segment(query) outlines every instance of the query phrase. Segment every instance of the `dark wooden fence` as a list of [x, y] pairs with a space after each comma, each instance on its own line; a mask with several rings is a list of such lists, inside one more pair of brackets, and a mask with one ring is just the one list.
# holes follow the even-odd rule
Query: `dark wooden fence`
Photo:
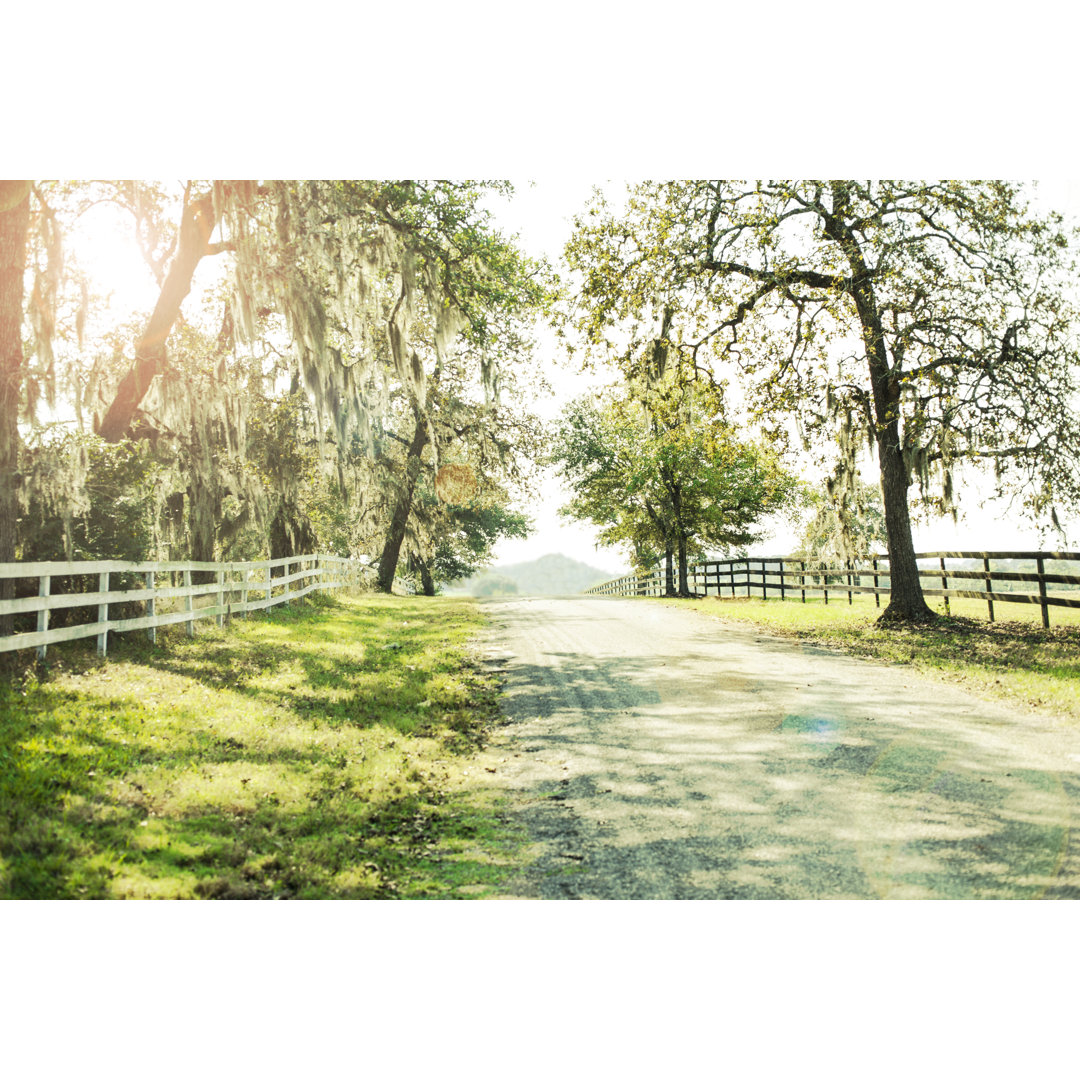
[[[990, 621], [994, 620], [995, 604], [1010, 603], [1039, 604], [1044, 628], [1049, 626], [1050, 607], [1080, 608], [1080, 552], [928, 552], [917, 554], [924, 595], [944, 598], [946, 611], [951, 597], [964, 597], [986, 602]], [[754, 596], [806, 602], [808, 596], [852, 602], [854, 594], [872, 594], [878, 607], [891, 590], [887, 555], [877, 555], [864, 562], [840, 564], [786, 557], [737, 559], [703, 562], [688, 568], [689, 588], [699, 595], [730, 596]], [[664, 594], [665, 575], [663, 567], [651, 572], [624, 577], [584, 590], [593, 595], [660, 596]]]

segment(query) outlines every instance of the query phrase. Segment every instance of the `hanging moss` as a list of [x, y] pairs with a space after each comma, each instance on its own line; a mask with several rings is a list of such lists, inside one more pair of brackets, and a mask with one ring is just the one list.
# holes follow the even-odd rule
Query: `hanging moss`
[[[123, 423], [114, 420], [108, 437], [139, 440], [158, 464], [152, 546], [166, 554], [207, 557], [280, 520], [285, 538], [300, 534], [287, 526], [313, 476], [324, 474], [347, 496], [356, 515], [351, 540], [377, 536], [386, 519], [372, 462], [379, 423], [405, 399], [415, 407], [430, 436], [423, 467], [435, 471], [446, 432], [436, 421], [431, 388], [470, 334], [472, 374], [484, 391], [484, 409], [499, 407], [501, 349], [484, 348], [496, 311], [535, 302], [539, 294], [520, 257], [488, 230], [467, 185], [355, 182], [189, 182], [180, 230], [168, 224], [175, 208], [160, 186], [105, 181], [92, 195], [116, 199], [134, 212], [141, 241], [161, 285], [186, 253], [188, 271], [208, 254], [229, 251], [233, 268], [218, 339], [198, 329], [198, 315], [173, 303], [172, 322], [157, 318], [158, 340], [168, 343], [131, 385], [137, 367], [148, 322], [114, 329], [112, 349], [100, 339], [91, 343], [92, 366], [67, 365], [78, 426], [101, 421], [122, 400]], [[65, 281], [58, 218], [42, 211], [37, 220], [33, 303], [27, 304], [37, 358], [23, 385], [25, 415], [57, 399], [56, 308]], [[289, 374], [307, 394], [290, 436], [315, 439], [304, 471], [253, 464], [251, 422], [257, 402], [277, 399]], [[69, 524], [83, 511], [85, 472], [69, 454], [43, 450], [27, 495]], [[82, 350], [91, 298], [87, 282], [71, 275], [78, 296], [71, 305], [71, 326]], [[484, 441], [477, 460], [480, 468], [505, 459], [508, 448], [495, 439]], [[117, 391], [118, 374], [128, 370], [126, 396]], [[203, 252], [191, 240], [192, 225], [202, 230]], [[190, 289], [191, 273], [179, 284]]]

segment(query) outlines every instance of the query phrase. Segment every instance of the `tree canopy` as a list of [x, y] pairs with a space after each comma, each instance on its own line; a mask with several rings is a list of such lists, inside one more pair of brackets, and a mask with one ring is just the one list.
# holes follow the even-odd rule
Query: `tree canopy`
[[562, 513], [597, 525], [604, 543], [629, 543], [636, 565], [648, 569], [664, 555], [668, 564], [668, 592], [675, 592], [671, 564], [678, 555], [678, 593], [688, 595], [688, 557], [705, 552], [742, 549], [760, 538], [761, 520], [789, 505], [796, 492], [796, 478], [783, 468], [777, 452], [766, 444], [745, 439], [723, 417], [722, 399], [712, 386], [696, 382], [681, 382], [671, 374], [655, 383], [628, 383], [605, 393], [602, 406], [587, 398], [571, 403], [555, 436], [552, 458], [561, 476], [571, 484], [575, 494]]
[[[515, 487], [525, 480], [528, 445], [514, 434], [533, 425], [505, 367], [526, 360], [532, 347], [530, 322], [550, 298], [549, 273], [502, 236], [483, 200], [490, 194], [511, 194], [504, 183], [428, 181], [189, 181], [179, 187], [128, 181], [22, 183], [18, 221], [1, 208], [5, 237], [17, 224], [26, 242], [1, 244], [13, 267], [0, 292], [15, 315], [11, 420], [4, 433], [17, 432], [14, 409], [23, 423], [0, 497], [66, 520], [68, 553], [72, 552], [71, 524], [87, 509], [82, 484], [110, 458], [92, 441], [137, 446], [156, 506], [147, 549], [209, 560], [228, 551], [285, 555], [328, 544], [372, 557], [382, 548], [389, 589], [405, 534], [412, 536], [411, 558], [430, 546], [428, 529], [410, 524], [413, 491], [422, 476], [429, 491], [443, 461], [468, 459], [480, 486], [470, 497], [477, 513], [505, 509]], [[95, 297], [66, 234], [104, 203], [127, 214], [158, 293], [152, 309], [126, 323], [99, 324]], [[393, 435], [416, 447], [415, 456], [387, 450]], [[57, 428], [56, 408], [83, 436]], [[500, 520], [515, 530], [522, 524], [507, 511]], [[62, 478], [66, 496], [52, 490], [50, 478]], [[220, 268], [210, 289], [203, 268]], [[42, 399], [53, 417], [39, 421]], [[20, 455], [32, 469], [20, 471], [14, 459]], [[26, 299], [14, 286], [29, 281]]]

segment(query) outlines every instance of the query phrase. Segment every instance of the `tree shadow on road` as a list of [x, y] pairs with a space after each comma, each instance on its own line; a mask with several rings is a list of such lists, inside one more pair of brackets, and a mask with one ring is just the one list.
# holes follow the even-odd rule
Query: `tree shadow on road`
[[908, 674], [835, 657], [829, 663], [789, 646], [762, 648], [752, 671], [740, 656], [704, 647], [677, 658], [643, 655], [596, 657], [567, 650], [544, 653], [545, 663], [506, 662], [503, 704], [515, 767], [508, 779], [517, 816], [541, 847], [535, 866], [507, 891], [524, 895], [629, 898], [1080, 898], [1080, 855], [1070, 825], [1080, 786], [1075, 762], [1052, 752], [967, 695], [932, 684], [903, 684]]

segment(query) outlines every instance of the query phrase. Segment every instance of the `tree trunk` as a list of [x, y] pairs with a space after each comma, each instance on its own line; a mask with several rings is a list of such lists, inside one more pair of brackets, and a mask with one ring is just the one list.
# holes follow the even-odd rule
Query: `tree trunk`
[[689, 589], [688, 580], [687, 549], [687, 541], [685, 535], [680, 534], [678, 540], [679, 580], [678, 596], [687, 598], [692, 595]]
[[420, 574], [423, 595], [428, 596], [436, 596], [436, 591], [435, 585], [429, 565], [426, 560], [418, 557], [418, 567]]
[[909, 476], [902, 454], [899, 417], [900, 399], [898, 385], [885, 359], [883, 339], [878, 321], [876, 335], [866, 337], [876, 345], [867, 351], [874, 388], [874, 411], [878, 428], [877, 443], [890, 570], [890, 602], [878, 620], [884, 623], [922, 623], [936, 621], [937, 615], [926, 605], [919, 576], [912, 535], [908, 501]]
[[[282, 501], [270, 525], [269, 532], [270, 560], [292, 558], [299, 555], [315, 554], [318, 547], [318, 538], [308, 519], [294, 503]], [[271, 577], [284, 577], [289, 568], [288, 564], [271, 569]]]
[[[29, 224], [29, 181], [0, 181], [0, 563], [15, 562], [17, 538], [18, 500], [20, 480], [18, 469], [19, 441], [17, 424], [23, 374], [22, 320], [27, 236]], [[15, 579], [5, 579], [0, 582], [0, 600], [14, 597]], [[13, 615], [2, 615], [0, 619], [0, 633], [9, 634], [13, 629]]]
[[[190, 560], [194, 562], [214, 562], [214, 556], [219, 502], [205, 480], [193, 474], [187, 491], [188, 503], [188, 527]], [[206, 584], [216, 580], [216, 572], [211, 570], [192, 571], [192, 584]]]
[[392, 587], [411, 510], [413, 497], [421, 468], [421, 455], [428, 442], [427, 424], [417, 415], [415, 432], [406, 457], [404, 481], [397, 500], [378, 567], [377, 587], [381, 592], [392, 593]]
[[166, 358], [166, 341], [180, 313], [181, 305], [190, 291], [193, 276], [199, 262], [208, 251], [208, 242], [215, 225], [212, 197], [206, 196], [184, 206], [177, 252], [166, 277], [146, 330], [136, 347], [133, 365], [121, 381], [114, 398], [102, 421], [98, 433], [109, 443], [119, 442], [128, 432], [136, 413], [154, 378], [164, 369]]
[[674, 545], [671, 541], [667, 541], [665, 549], [665, 596], [670, 597], [676, 596], [674, 564]]
[[915, 556], [908, 505], [908, 475], [901, 448], [899, 371], [891, 369], [885, 343], [881, 314], [877, 306], [872, 276], [854, 234], [844, 219], [849, 203], [849, 195], [844, 181], [832, 181], [834, 213], [824, 217], [824, 231], [841, 246], [852, 272], [849, 292], [855, 304], [861, 326], [870, 376], [890, 566], [890, 601], [879, 622], [932, 622], [938, 618], [924, 600]]
[[907, 473], [897, 441], [886, 432], [879, 438], [878, 447], [889, 559], [890, 587], [889, 603], [879, 619], [882, 623], [899, 622], [933, 622], [938, 617], [926, 603], [921, 587], [911, 530], [907, 493], [908, 485]]
[[681, 485], [671, 479], [667, 484], [671, 500], [672, 514], [676, 531], [678, 554], [678, 596], [684, 598], [689, 597], [687, 557], [687, 536], [682, 517]]
[[436, 596], [436, 588], [430, 566], [426, 560], [417, 554], [411, 554], [408, 560], [408, 573], [419, 575], [420, 581], [420, 591], [423, 596]]

